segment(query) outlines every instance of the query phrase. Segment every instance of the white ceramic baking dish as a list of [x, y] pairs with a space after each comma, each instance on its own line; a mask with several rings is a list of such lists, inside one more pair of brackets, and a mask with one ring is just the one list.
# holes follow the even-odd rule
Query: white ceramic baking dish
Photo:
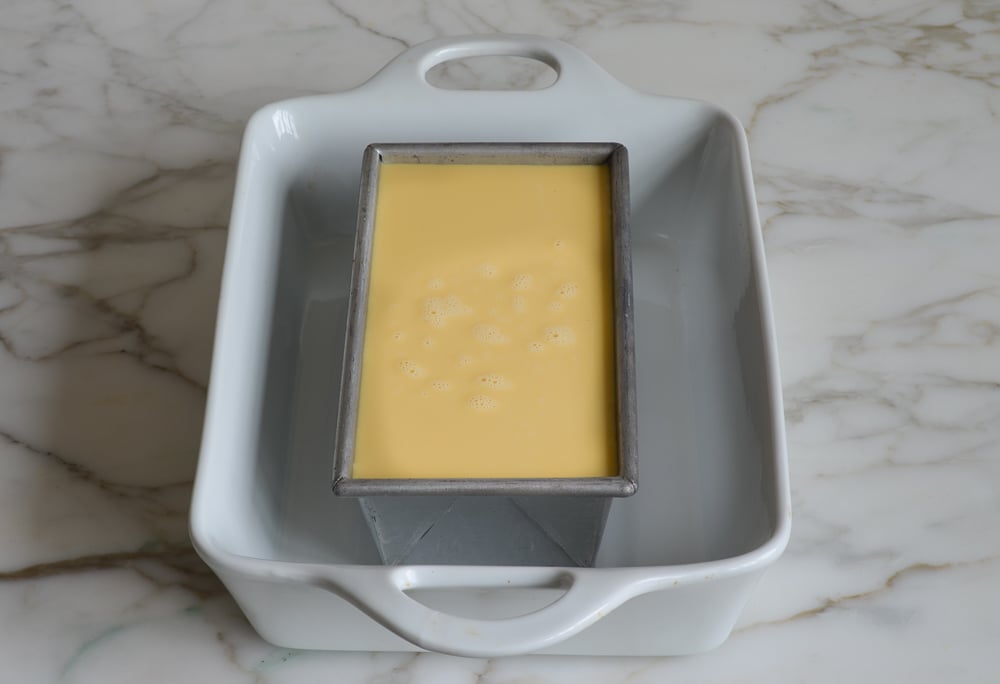
[[[256, 112], [246, 129], [230, 228], [207, 415], [191, 513], [192, 540], [264, 638], [287, 647], [339, 650], [431, 650], [479, 657], [527, 652], [678, 655], [710, 649], [725, 640], [758, 577], [782, 553], [789, 535], [789, 495], [780, 392], [761, 238], [744, 135], [737, 120], [709, 104], [637, 93], [616, 81], [576, 49], [552, 40], [521, 36], [451, 38], [427, 43], [404, 52], [367, 83], [349, 92], [279, 102]], [[368, 142], [607, 141], [625, 143], [630, 157], [637, 377], [639, 465], [644, 486], [634, 497], [614, 501], [595, 568], [504, 566], [382, 566], [356, 501], [333, 496], [330, 483], [362, 153]], [[439, 90], [425, 82], [426, 71], [445, 60], [480, 55], [536, 57], [556, 69], [558, 81], [543, 91], [487, 92]]]

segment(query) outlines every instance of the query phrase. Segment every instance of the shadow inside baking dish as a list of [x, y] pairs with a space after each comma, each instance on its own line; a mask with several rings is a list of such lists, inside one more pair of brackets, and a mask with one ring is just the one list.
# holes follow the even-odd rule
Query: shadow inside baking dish
[[[639, 492], [633, 497], [614, 501], [597, 563], [599, 567], [674, 565], [731, 558], [758, 548], [776, 533], [775, 438], [758, 286], [752, 267], [748, 207], [740, 177], [740, 148], [730, 121], [719, 117], [684, 145], [630, 152], [633, 181], [632, 215], [639, 423]], [[266, 374], [249, 498], [232, 513], [231, 533], [219, 536], [224, 548], [235, 555], [303, 562], [380, 564], [356, 500], [332, 496], [330, 482], [352, 255], [357, 183], [318, 157], [304, 163], [285, 194]]]

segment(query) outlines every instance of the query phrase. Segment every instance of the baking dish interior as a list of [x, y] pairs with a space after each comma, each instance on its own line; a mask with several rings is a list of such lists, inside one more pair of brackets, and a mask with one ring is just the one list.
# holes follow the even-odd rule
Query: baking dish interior
[[[741, 134], [733, 119], [706, 105], [673, 100], [654, 129], [631, 131], [617, 139], [629, 148], [632, 183], [632, 226], [637, 370], [640, 489], [634, 497], [614, 501], [596, 565], [600, 567], [661, 566], [727, 559], [759, 549], [776, 535], [780, 522], [780, 438], [776, 435], [775, 398], [753, 241], [753, 210], [741, 158]], [[257, 154], [256, 164], [241, 170], [240, 187], [250, 198], [234, 215], [216, 354], [242, 354], [234, 346], [260, 335], [263, 347], [226, 370], [229, 358], [215, 362], [225, 386], [215, 387], [195, 502], [201, 506], [192, 524], [196, 540], [218, 553], [293, 562], [376, 564], [380, 561], [355, 499], [334, 497], [330, 484], [356, 216], [361, 149], [374, 139], [387, 140], [373, 120], [370, 140], [354, 131], [357, 158], [346, 154], [352, 145], [339, 137], [328, 116], [307, 100], [276, 104], [255, 116], [248, 129], [243, 154]], [[557, 127], [532, 133], [544, 140], [605, 140], [603, 132]], [[263, 236], [257, 264], [241, 261]], [[236, 303], [237, 294], [258, 303], [255, 310]], [[417, 121], [410, 142], [424, 141]]]

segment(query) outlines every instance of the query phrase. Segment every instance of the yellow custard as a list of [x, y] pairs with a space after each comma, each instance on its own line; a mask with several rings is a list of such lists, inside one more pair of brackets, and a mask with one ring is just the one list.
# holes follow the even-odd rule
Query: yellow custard
[[604, 165], [502, 165], [385, 163], [380, 167], [353, 471], [354, 478], [481, 478], [604, 477], [618, 474], [612, 285], [612, 251], [609, 173]]

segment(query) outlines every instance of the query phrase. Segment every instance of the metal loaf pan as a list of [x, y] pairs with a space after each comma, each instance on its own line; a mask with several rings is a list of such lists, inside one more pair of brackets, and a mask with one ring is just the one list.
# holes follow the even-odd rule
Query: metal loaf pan
[[[334, 462], [333, 490], [337, 495], [358, 497], [384, 563], [591, 566], [596, 556], [612, 498], [632, 495], [636, 490], [637, 459], [631, 252], [629, 233], [628, 157], [624, 146], [614, 143], [399, 143], [368, 145], [363, 156], [359, 211]], [[615, 350], [618, 476], [594, 478], [472, 479], [357, 479], [351, 477], [354, 452], [380, 169], [385, 164], [608, 165], [611, 207], [613, 302]]]

